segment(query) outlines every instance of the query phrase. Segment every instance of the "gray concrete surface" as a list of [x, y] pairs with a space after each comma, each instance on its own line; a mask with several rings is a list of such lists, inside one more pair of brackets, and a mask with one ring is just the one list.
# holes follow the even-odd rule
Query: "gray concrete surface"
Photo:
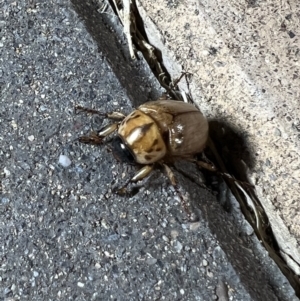
[[[193, 74], [189, 87], [194, 100], [205, 114], [213, 119], [222, 120], [236, 130], [244, 140], [254, 160], [247, 162], [249, 169], [249, 176], [257, 188], [258, 195], [269, 216], [280, 245], [287, 260], [293, 258], [298, 264], [294, 265], [296, 273], [300, 274], [299, 231], [299, 169], [299, 99], [300, 95], [299, 86], [299, 16], [300, 12], [299, 1], [196, 1], [159, 1], [153, 2], [138, 0], [139, 7], [151, 43], [162, 51], [166, 68], [175, 79], [183, 68]], [[288, 238], [290, 247], [285, 246]]]
[[[173, 78], [178, 77], [182, 70], [190, 72], [189, 86], [193, 99], [211, 120], [217, 120], [224, 129], [232, 129], [243, 142], [235, 148], [229, 143], [223, 145], [224, 156], [233, 158], [232, 162], [239, 170], [241, 158], [248, 167], [248, 176], [256, 187], [258, 197], [267, 214], [283, 257], [299, 277], [300, 273], [299, 222], [299, 161], [299, 64], [299, 1], [159, 1], [153, 2], [138, 0], [137, 3], [150, 43], [161, 50], [166, 68]], [[185, 85], [180, 88], [188, 90]]]
[[[188, 222], [176, 194], [169, 185], [164, 175], [158, 171], [141, 185], [133, 197], [121, 197], [111, 193], [111, 188], [118, 184], [135, 169], [119, 164], [106, 147], [94, 147], [73, 142], [78, 136], [102, 125], [101, 119], [82, 115], [74, 115], [73, 109], [76, 104], [97, 108], [104, 111], [119, 110], [128, 113], [132, 110], [130, 99], [134, 98], [137, 103], [160, 93], [151, 74], [146, 75], [147, 68], [141, 60], [132, 63], [128, 58], [122, 35], [118, 37], [118, 29], [113, 17], [97, 13], [97, 5], [80, 6], [81, 1], [71, 3], [67, 1], [2, 1], [0, 19], [1, 32], [0, 51], [1, 122], [0, 141], [1, 194], [0, 215], [0, 299], [8, 301], [17, 300], [214, 300], [223, 298], [233, 300], [297, 300], [289, 284], [261, 247], [237, 209], [228, 214], [220, 205], [211, 191], [194, 183], [177, 173], [184, 195], [190, 198], [200, 222], [192, 223]], [[71, 160], [71, 165], [65, 168], [58, 164], [59, 154], [67, 155]], [[196, 177], [200, 176], [199, 171], [191, 170]]]

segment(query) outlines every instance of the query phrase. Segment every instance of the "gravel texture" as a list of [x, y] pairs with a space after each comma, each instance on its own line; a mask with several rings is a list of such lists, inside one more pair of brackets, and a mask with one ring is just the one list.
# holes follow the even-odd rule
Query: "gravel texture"
[[[160, 90], [141, 60], [134, 62], [129, 61], [123, 38], [118, 37], [118, 29], [113, 30], [114, 20], [102, 19], [100, 14], [95, 14], [97, 7], [79, 5], [81, 1], [74, 1], [74, 7], [69, 1], [1, 1], [0, 81], [1, 95], [0, 118], [1, 193], [0, 204], [0, 299], [8, 301], [19, 300], [217, 300], [297, 300], [290, 286], [262, 249], [236, 207], [228, 213], [220, 205], [211, 190], [196, 184], [176, 173], [181, 185], [183, 195], [189, 198], [199, 218], [199, 222], [188, 222], [177, 195], [161, 172], [157, 171], [140, 185], [132, 197], [121, 197], [111, 193], [112, 188], [121, 183], [135, 168], [118, 164], [108, 148], [77, 144], [75, 138], [101, 126], [100, 118], [74, 114], [74, 106], [78, 104], [104, 111], [120, 110], [128, 114], [132, 109], [130, 100], [135, 99], [136, 104], [159, 94]], [[200, 177], [199, 171], [191, 170], [196, 177]], [[79, 18], [75, 11], [81, 12]]]

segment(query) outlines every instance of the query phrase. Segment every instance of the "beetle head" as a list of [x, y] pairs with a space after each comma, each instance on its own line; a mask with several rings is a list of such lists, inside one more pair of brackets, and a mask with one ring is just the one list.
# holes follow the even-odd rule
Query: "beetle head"
[[129, 164], [134, 164], [136, 163], [134, 158], [129, 148], [127, 147], [119, 136], [116, 136], [112, 141], [111, 143], [112, 147], [112, 151], [115, 158], [119, 161]]

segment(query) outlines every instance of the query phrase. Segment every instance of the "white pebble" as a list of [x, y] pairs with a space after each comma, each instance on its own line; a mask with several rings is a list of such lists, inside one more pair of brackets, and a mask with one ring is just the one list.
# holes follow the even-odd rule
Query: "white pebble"
[[29, 135], [31, 136], [28, 136], [28, 140], [32, 142], [35, 138], [33, 135]]
[[68, 157], [64, 155], [60, 155], [59, 160], [59, 164], [63, 166], [63, 167], [67, 167], [70, 166], [71, 162], [71, 161]]
[[169, 238], [167, 236], [163, 235], [162, 238], [165, 242], [169, 242]]
[[200, 222], [193, 222], [195, 223], [191, 223], [190, 226], [190, 230], [194, 231], [199, 229], [200, 227]]
[[179, 233], [177, 230], [171, 230], [171, 236], [174, 241], [177, 237], [178, 237]]
[[6, 177], [9, 177], [11, 173], [5, 166], [4, 171], [4, 173]]
[[17, 129], [18, 127], [17, 123], [16, 123], [14, 119], [13, 121], [12, 119], [11, 124], [14, 129]]
[[174, 243], [175, 250], [179, 253], [182, 251], [183, 247], [183, 245], [178, 241], [176, 241], [175, 245]]
[[78, 282], [77, 285], [79, 287], [84, 287], [84, 283], [80, 282]]

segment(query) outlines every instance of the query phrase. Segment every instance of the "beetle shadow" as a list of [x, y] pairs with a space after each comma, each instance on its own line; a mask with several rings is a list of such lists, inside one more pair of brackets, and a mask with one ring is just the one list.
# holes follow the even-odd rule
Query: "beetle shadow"
[[[223, 120], [217, 120], [213, 119], [209, 121], [209, 135], [226, 169], [226, 172], [237, 180], [249, 185], [248, 171], [254, 168], [256, 161], [256, 159], [252, 151], [254, 148], [248, 140], [246, 136], [236, 127]], [[217, 199], [225, 211], [232, 212], [236, 206], [228, 194], [228, 189], [223, 177], [215, 172], [202, 168], [201, 171], [203, 173], [206, 180], [206, 185], [213, 191], [217, 192]], [[205, 150], [205, 157], [215, 165], [219, 171], [221, 169], [219, 165], [217, 159], [211, 149], [208, 146]], [[198, 157], [201, 161], [201, 156]]]
[[[228, 172], [232, 175], [237, 179], [241, 181], [248, 181], [247, 173], [247, 169], [252, 170], [256, 163], [256, 159], [253, 153], [254, 148], [249, 141], [246, 135], [242, 133], [236, 126], [231, 125], [224, 120], [209, 120], [209, 134]], [[210, 158], [212, 155], [209, 149], [207, 153]]]

